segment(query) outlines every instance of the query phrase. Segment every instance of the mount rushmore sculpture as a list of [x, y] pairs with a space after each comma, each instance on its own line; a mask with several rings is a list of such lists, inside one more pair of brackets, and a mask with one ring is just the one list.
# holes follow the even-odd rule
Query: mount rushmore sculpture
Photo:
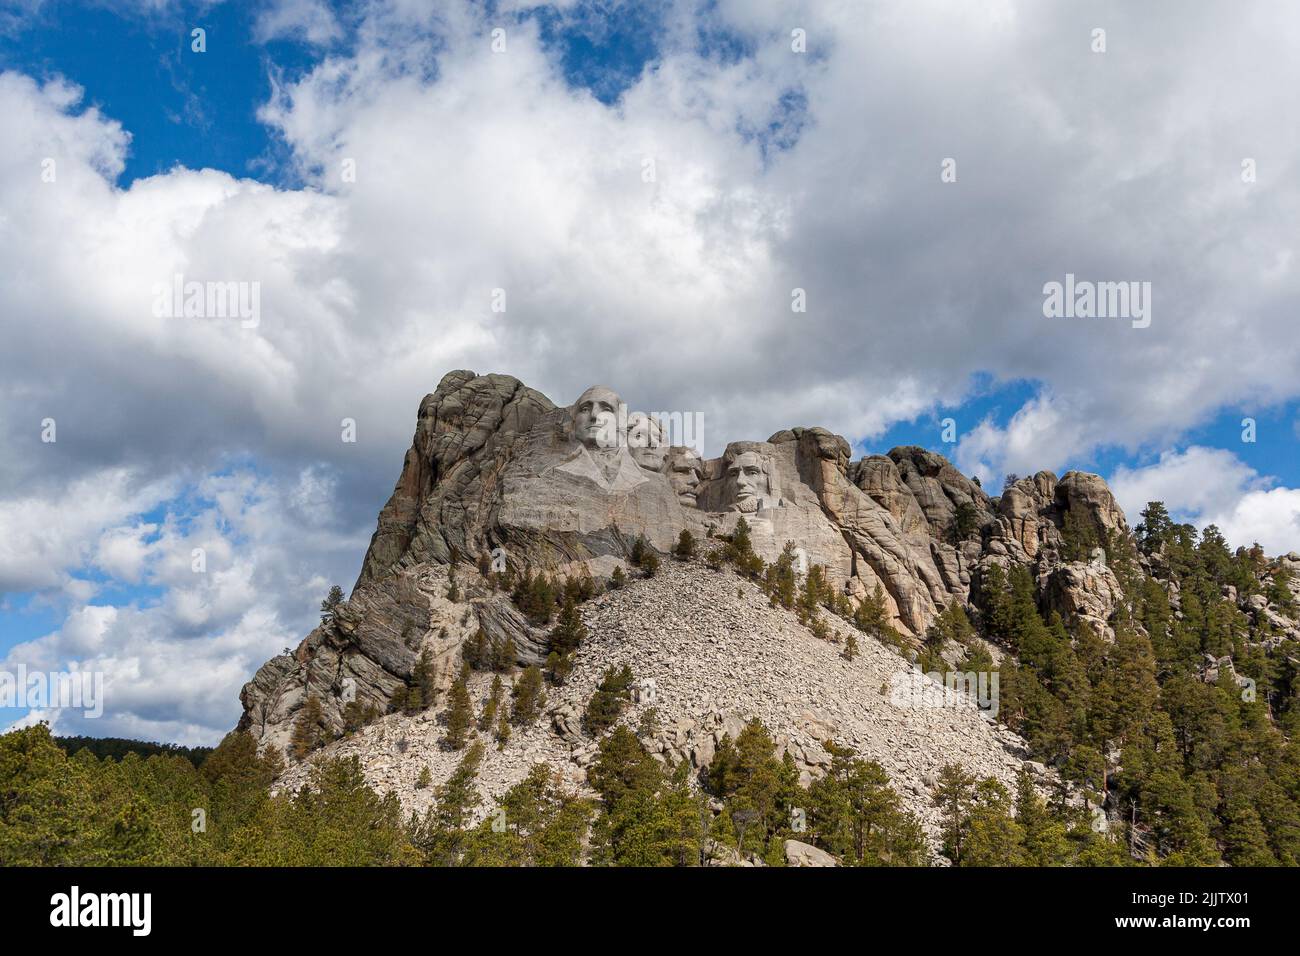
[[699, 540], [729, 535], [743, 517], [758, 556], [774, 562], [789, 541], [799, 550], [800, 565], [824, 565], [828, 579], [855, 603], [879, 590], [899, 633], [918, 636], [951, 601], [967, 602], [982, 565], [1031, 564], [1044, 594], [1106, 627], [1120, 589], [1107, 568], [1062, 560], [1061, 531], [1069, 514], [1104, 533], [1126, 530], [1122, 513], [1100, 477], [1079, 473], [1021, 478], [994, 500], [939, 455], [911, 446], [853, 461], [848, 441], [821, 428], [790, 428], [761, 441], [732, 441], [717, 458], [704, 458], [697, 448], [668, 444], [658, 418], [630, 410], [616, 391], [604, 386], [589, 387], [571, 406], [561, 407], [510, 376], [454, 371], [421, 401], [415, 434], [393, 494], [382, 510], [352, 596], [293, 652], [270, 660], [244, 689], [241, 727], [261, 733], [280, 727], [309, 693], [338, 710], [341, 685], [380, 705], [398, 684], [409, 679], [420, 651], [432, 645], [437, 656], [451, 662], [466, 636], [482, 630], [495, 645], [510, 639], [521, 663], [541, 662], [547, 655], [547, 633], [530, 625], [507, 600], [475, 600], [450, 623], [438, 618], [440, 595], [427, 582], [432, 571], [455, 564], [472, 569], [486, 554], [515, 568], [602, 579], [624, 564], [638, 538], [667, 553], [685, 530]]

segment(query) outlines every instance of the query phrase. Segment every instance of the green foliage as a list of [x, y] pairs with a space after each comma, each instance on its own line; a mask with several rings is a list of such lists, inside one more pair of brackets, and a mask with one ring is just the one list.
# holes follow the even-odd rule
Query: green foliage
[[[1074, 862], [1100, 866], [1122, 863], [1131, 855], [1164, 865], [1213, 865], [1221, 860], [1287, 863], [1297, 860], [1300, 815], [1300, 762], [1290, 733], [1296, 725], [1294, 667], [1287, 663], [1300, 648], [1272, 633], [1265, 615], [1244, 614], [1236, 599], [1269, 591], [1269, 568], [1261, 548], [1231, 550], [1218, 528], [1174, 524], [1161, 502], [1150, 503], [1131, 542], [1114, 535], [1101, 542], [1125, 594], [1109, 645], [1084, 621], [1041, 615], [1035, 581], [1027, 569], [1014, 565], [1009, 576], [993, 565], [983, 569], [975, 591], [984, 635], [1017, 655], [1000, 665], [1000, 719], [1029, 739], [1035, 758], [1056, 766], [1092, 800], [1123, 808], [1122, 843], [1093, 835], [1088, 821], [1063, 819]], [[1067, 557], [1083, 557], [1093, 540], [1067, 517]], [[1033, 829], [1024, 823], [1029, 859], [1040, 863], [1050, 854], [1035, 845]], [[1233, 672], [1256, 681], [1256, 698], [1242, 694]], [[1139, 552], [1150, 556], [1154, 577], [1139, 560]], [[1208, 661], [1220, 672], [1216, 680], [1207, 670]]]
[[411, 841], [421, 856], [423, 864], [431, 866], [453, 866], [459, 863], [470, 819], [482, 800], [475, 783], [484, 753], [482, 743], [474, 742], [465, 752], [459, 763], [445, 783], [435, 789], [435, 804], [413, 824]]
[[465, 676], [461, 675], [452, 685], [449, 694], [448, 707], [445, 719], [446, 723], [446, 732], [443, 739], [446, 746], [453, 750], [463, 749], [468, 741], [470, 732], [474, 721], [472, 705]]
[[483, 628], [479, 627], [471, 638], [467, 639], [462, 646], [462, 660], [474, 670], [486, 669], [490, 666], [491, 658], [491, 648], [486, 632]]
[[704, 782], [705, 789], [724, 804], [723, 816], [730, 821], [734, 844], [741, 853], [765, 854], [771, 839], [787, 833], [792, 811], [801, 800], [793, 760], [779, 760], [775, 755], [776, 744], [763, 724], [755, 718], [748, 723], [733, 742], [729, 735], [723, 737], [707, 770]]
[[1142, 520], [1135, 529], [1135, 534], [1142, 551], [1148, 554], [1158, 551], [1172, 537], [1174, 526], [1162, 501], [1149, 502], [1141, 514]]
[[300, 760], [305, 758], [309, 753], [325, 743], [327, 738], [322, 706], [319, 699], [314, 695], [310, 695], [300, 709], [295, 720], [291, 740], [291, 747], [295, 757]]
[[344, 601], [345, 597], [341, 587], [333, 584], [330, 588], [326, 598], [322, 600], [320, 607], [321, 621], [324, 623], [332, 620], [336, 608]]
[[421, 702], [424, 707], [432, 706], [436, 703], [437, 693], [437, 670], [431, 648], [425, 647], [421, 652], [413, 669], [412, 680], [415, 689], [419, 691]]
[[512, 600], [521, 611], [535, 624], [545, 624], [550, 622], [555, 612], [557, 600], [561, 593], [555, 582], [543, 572], [539, 572], [535, 575], [526, 568], [524, 574], [518, 578], [512, 593]]
[[1065, 513], [1062, 526], [1063, 558], [1068, 561], [1085, 561], [1089, 559], [1094, 548], [1102, 544], [1100, 532], [1091, 515], [1079, 508], [1070, 508]]
[[484, 702], [484, 706], [478, 722], [479, 730], [485, 732], [491, 731], [496, 721], [504, 700], [504, 685], [499, 675], [494, 675], [487, 700]]
[[886, 603], [884, 591], [878, 582], [872, 592], [861, 601], [853, 613], [852, 622], [858, 630], [878, 640], [899, 648], [902, 643], [902, 638], [890, 623], [891, 618]]
[[769, 595], [772, 606], [779, 606], [789, 609], [793, 609], [797, 598], [798, 586], [795, 570], [795, 546], [793, 541], [787, 541], [775, 563], [768, 565], [765, 571], [764, 588]]
[[588, 702], [581, 719], [581, 724], [584, 732], [593, 737], [598, 737], [616, 721], [630, 700], [630, 690], [634, 675], [627, 664], [617, 670], [613, 668], [608, 669]]
[[660, 567], [660, 560], [657, 554], [652, 551], [648, 551], [640, 563], [640, 567], [647, 578], [654, 577]]
[[580, 865], [584, 842], [593, 812], [592, 804], [563, 789], [552, 769], [544, 763], [533, 765], [525, 779], [508, 790], [498, 802], [497, 810], [466, 836], [460, 863], [466, 866], [495, 866], [567, 867]]
[[120, 760], [99, 760], [87, 748], [70, 757], [53, 742], [44, 724], [0, 735], [0, 773], [4, 782], [0, 810], [0, 859], [7, 865], [125, 866], [130, 865], [395, 865], [413, 859], [396, 799], [379, 797], [366, 787], [356, 761], [326, 761], [312, 769], [310, 785], [299, 792], [269, 796], [268, 788], [284, 767], [274, 750], [259, 755], [252, 737], [233, 732], [198, 766], [176, 754], [126, 755]]
[[857, 757], [852, 749], [829, 741], [823, 744], [832, 757], [831, 767], [825, 776], [811, 785], [808, 791], [808, 832], [813, 843], [836, 856], [845, 864], [872, 866], [919, 866], [929, 862], [924, 833], [919, 821], [903, 809], [899, 797], [890, 787], [886, 773], [878, 763]]
[[964, 501], [955, 505], [954, 514], [949, 529], [949, 539], [954, 545], [958, 545], [962, 542], [974, 536], [980, 529], [978, 511], [972, 502]]
[[550, 635], [550, 648], [562, 656], [576, 650], [586, 638], [588, 631], [582, 620], [576, 604], [572, 599], [566, 598], [557, 622]]
[[708, 811], [701, 795], [691, 792], [686, 763], [666, 772], [628, 728], [620, 725], [601, 741], [596, 759], [588, 770], [588, 780], [601, 796], [601, 810], [592, 829], [592, 862], [597, 865], [634, 866], [699, 866], [707, 836]]
[[675, 557], [683, 561], [689, 560], [695, 556], [696, 552], [696, 542], [694, 537], [689, 530], [683, 529], [680, 534], [676, 545], [673, 552]]
[[498, 673], [510, 673], [515, 669], [517, 655], [515, 643], [512, 637], [506, 636], [503, 640], [499, 641], [493, 646], [491, 658], [491, 669]]
[[518, 726], [528, 726], [535, 722], [545, 704], [542, 672], [535, 666], [530, 666], [524, 670], [512, 689], [511, 722]]
[[120, 760], [128, 754], [133, 753], [142, 758], [167, 755], [183, 757], [197, 767], [214, 751], [212, 747], [188, 747], [175, 744], [140, 741], [121, 738], [102, 738], [79, 736], [59, 736], [53, 738], [54, 742], [68, 754], [73, 755], [84, 749], [101, 759], [107, 758]]
[[721, 557], [732, 564], [737, 572], [748, 578], [757, 578], [764, 572], [765, 566], [763, 561], [753, 550], [749, 526], [744, 518], [740, 517], [722, 552]]

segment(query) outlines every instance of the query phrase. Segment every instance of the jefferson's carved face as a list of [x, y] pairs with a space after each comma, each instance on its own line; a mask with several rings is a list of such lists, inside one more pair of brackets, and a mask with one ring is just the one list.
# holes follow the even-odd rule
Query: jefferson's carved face
[[770, 484], [762, 456], [754, 452], [744, 452], [731, 460], [727, 467], [726, 478], [732, 493], [732, 509], [748, 514], [757, 511], [762, 498], [771, 495]]
[[667, 452], [662, 440], [662, 429], [659, 423], [642, 412], [633, 412], [627, 415], [627, 444], [633, 457], [642, 468], [657, 472], [662, 468]]
[[669, 480], [682, 506], [697, 507], [697, 493], [701, 477], [702, 465], [698, 456], [690, 448], [673, 448], [669, 455]]
[[618, 411], [622, 399], [612, 390], [603, 386], [594, 386], [583, 393], [575, 404], [573, 415], [575, 435], [578, 441], [589, 448], [614, 448], [619, 444]]

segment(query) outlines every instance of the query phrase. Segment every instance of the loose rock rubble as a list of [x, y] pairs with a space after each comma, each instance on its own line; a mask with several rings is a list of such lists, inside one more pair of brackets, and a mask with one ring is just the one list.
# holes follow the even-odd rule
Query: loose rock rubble
[[[606, 592], [581, 607], [589, 634], [564, 687], [548, 687], [545, 714], [533, 727], [517, 730], [503, 750], [483, 734], [486, 751], [478, 782], [487, 798], [499, 796], [539, 762], [548, 762], [577, 791], [586, 792], [585, 769], [595, 757], [597, 742], [581, 733], [579, 716], [606, 669], [627, 664], [646, 690], [621, 718], [635, 729], [650, 707], [657, 713], [658, 732], [645, 741], [661, 761], [689, 760], [695, 769], [707, 765], [724, 734], [737, 735], [749, 718], [760, 718], [777, 740], [780, 754], [792, 753], [805, 784], [825, 771], [831, 761], [821, 744], [830, 738], [883, 765], [907, 808], [921, 817], [932, 838], [939, 822], [929, 794], [942, 765], [956, 762], [977, 776], [994, 776], [1010, 788], [1027, 755], [1024, 742], [980, 713], [968, 699], [941, 690], [892, 649], [859, 634], [859, 655], [851, 662], [843, 654], [849, 624], [829, 615], [825, 618], [841, 643], [818, 639], [787, 610], [771, 607], [763, 591], [733, 573], [669, 561], [653, 579], [634, 577], [626, 588]], [[408, 810], [422, 812], [432, 804], [432, 790], [415, 788], [422, 768], [429, 766], [435, 785], [446, 779], [463, 754], [442, 749], [441, 707], [413, 716], [389, 715], [312, 757], [359, 756], [368, 781], [382, 792], [395, 792]], [[479, 673], [470, 679], [477, 710], [487, 697], [492, 675]], [[919, 695], [898, 692], [916, 681], [926, 683], [934, 694], [918, 707]], [[305, 781], [304, 765], [288, 770], [281, 785], [295, 787]]]

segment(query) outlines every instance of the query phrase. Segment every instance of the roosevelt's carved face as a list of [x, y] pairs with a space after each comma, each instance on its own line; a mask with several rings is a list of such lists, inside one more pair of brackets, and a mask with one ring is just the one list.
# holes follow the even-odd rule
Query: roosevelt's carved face
[[726, 479], [732, 498], [731, 509], [746, 513], [757, 512], [762, 499], [772, 496], [767, 464], [762, 456], [755, 452], [744, 452], [733, 459], [727, 464]]
[[671, 449], [668, 459], [669, 480], [682, 505], [696, 508], [698, 501], [698, 487], [700, 483], [702, 471], [702, 462], [692, 449], [681, 447]]
[[590, 449], [618, 447], [620, 440], [618, 416], [621, 399], [613, 390], [603, 386], [594, 386], [583, 393], [575, 404], [573, 414], [573, 422], [576, 439]]

